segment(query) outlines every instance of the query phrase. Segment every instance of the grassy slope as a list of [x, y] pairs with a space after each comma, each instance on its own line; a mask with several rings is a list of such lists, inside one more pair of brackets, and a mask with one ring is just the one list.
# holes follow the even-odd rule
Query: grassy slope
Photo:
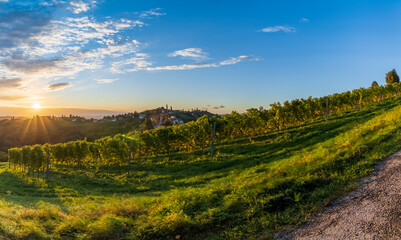
[[355, 180], [369, 173], [378, 161], [401, 148], [401, 101], [397, 100], [366, 108], [361, 111], [353, 111], [331, 118], [329, 122], [316, 122], [281, 132], [279, 137], [262, 135], [251, 142], [246, 138], [217, 145], [218, 156], [212, 159], [197, 153], [179, 153], [135, 163], [130, 173], [119, 167], [103, 169], [97, 172], [93, 169], [84, 170], [59, 168], [53, 171], [49, 179], [31, 176], [15, 171], [8, 171], [6, 163], [0, 166], [0, 235], [16, 238], [123, 239], [174, 239], [179, 234], [181, 239], [262, 239], [272, 237], [275, 232], [300, 224], [330, 201], [355, 187]]

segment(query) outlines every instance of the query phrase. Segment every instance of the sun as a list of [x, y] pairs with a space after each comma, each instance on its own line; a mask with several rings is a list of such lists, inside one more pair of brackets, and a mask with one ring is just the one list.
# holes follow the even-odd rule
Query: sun
[[33, 110], [34, 109], [38, 109], [42, 108], [40, 104], [38, 103], [36, 103], [32, 105]]

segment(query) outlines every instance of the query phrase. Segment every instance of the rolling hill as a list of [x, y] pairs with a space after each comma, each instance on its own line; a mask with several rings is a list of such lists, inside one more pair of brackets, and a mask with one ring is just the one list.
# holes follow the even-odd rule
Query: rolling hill
[[370, 173], [377, 162], [401, 148], [401, 100], [395, 96], [386, 100], [338, 112], [327, 118], [322, 117], [251, 137], [240, 137], [218, 141], [213, 157], [199, 149], [135, 157], [129, 170], [122, 164], [92, 165], [67, 165], [54, 163], [48, 177], [42, 171], [24, 172], [19, 164], [8, 169], [8, 163], [1, 164], [0, 181], [0, 234], [13, 239], [259, 239], [272, 238], [274, 234], [304, 222], [334, 199], [355, 188], [358, 179]]

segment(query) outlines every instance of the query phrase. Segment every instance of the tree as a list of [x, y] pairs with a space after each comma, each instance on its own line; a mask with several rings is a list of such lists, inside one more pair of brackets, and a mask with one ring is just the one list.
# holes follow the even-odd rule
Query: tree
[[371, 85], [371, 87], [375, 87], [379, 86], [377, 82], [375, 81], [373, 81]]
[[388, 84], [399, 83], [399, 78], [398, 74], [397, 74], [395, 69], [393, 69], [393, 70], [387, 73], [386, 76], [386, 83]]

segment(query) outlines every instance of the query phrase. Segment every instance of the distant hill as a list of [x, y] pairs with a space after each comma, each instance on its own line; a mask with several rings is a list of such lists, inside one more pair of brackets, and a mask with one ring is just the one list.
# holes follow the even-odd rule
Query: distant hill
[[87, 118], [92, 118], [99, 119], [106, 115], [119, 114], [123, 113], [123, 111], [116, 111], [104, 109], [91, 109], [69, 108], [42, 108], [38, 110], [33, 108], [11, 107], [0, 107], [0, 118], [9, 118], [10, 116], [14, 116], [31, 117], [37, 115], [46, 116], [50, 115], [55, 116], [70, 115], [70, 114], [74, 115], [78, 115]]
[[[111, 117], [118, 118], [116, 120], [128, 118], [134, 117], [133, 118], [137, 117], [142, 119], [146, 119], [150, 120], [152, 127], [157, 128], [163, 126], [170, 126], [176, 124], [180, 124], [189, 122], [194, 121], [200, 117], [206, 115], [210, 117], [216, 115], [209, 112], [196, 109], [186, 110], [173, 110], [171, 107], [169, 110], [167, 105], [166, 108], [162, 107], [150, 110], [148, 110], [138, 113], [137, 112], [126, 114], [122, 114]], [[106, 118], [111, 118], [109, 117], [105, 117]]]

